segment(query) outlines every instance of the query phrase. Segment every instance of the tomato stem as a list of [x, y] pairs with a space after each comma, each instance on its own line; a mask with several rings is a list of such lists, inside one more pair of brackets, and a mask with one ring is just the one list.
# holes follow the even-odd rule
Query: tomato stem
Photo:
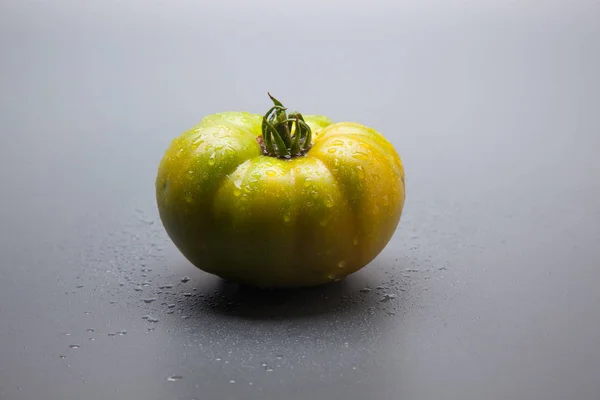
[[263, 152], [267, 155], [280, 158], [290, 158], [303, 155], [311, 148], [312, 134], [310, 127], [306, 123], [301, 113], [297, 112], [290, 112], [289, 116], [286, 113], [287, 108], [269, 93], [268, 95], [274, 104], [263, 117], [262, 124], [262, 142]]

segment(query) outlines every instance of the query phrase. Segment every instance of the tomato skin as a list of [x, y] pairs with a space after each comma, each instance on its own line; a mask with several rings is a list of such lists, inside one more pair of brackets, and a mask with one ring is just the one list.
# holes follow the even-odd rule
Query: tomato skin
[[304, 155], [286, 159], [264, 155], [257, 139], [261, 132], [262, 115], [239, 112], [226, 112], [207, 116], [196, 126], [172, 141], [161, 161], [156, 180], [156, 197], [160, 217], [170, 238], [186, 258], [198, 268], [228, 280], [263, 287], [313, 286], [341, 279], [365, 266], [381, 252], [393, 235], [400, 220], [405, 199], [404, 170], [400, 158], [391, 144], [378, 132], [362, 125], [348, 122], [334, 123], [322, 116], [304, 116], [313, 133], [311, 149]]

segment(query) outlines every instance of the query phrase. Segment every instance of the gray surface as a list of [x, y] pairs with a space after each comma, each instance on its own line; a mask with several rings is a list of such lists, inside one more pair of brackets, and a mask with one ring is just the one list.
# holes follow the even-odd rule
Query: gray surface
[[[339, 1], [288, 4], [272, 1], [243, 5], [242, 1], [200, 5], [181, 1], [36, 2], [11, 0], [0, 2], [0, 399], [305, 399], [599, 399], [600, 393], [600, 170], [598, 166], [600, 90], [600, 6], [593, 2], [409, 2], [375, 1], [368, 6]], [[209, 113], [231, 109], [262, 112], [268, 107], [267, 89], [302, 112], [327, 114], [335, 120], [356, 120], [379, 129], [393, 142], [406, 163], [408, 197], [402, 223], [390, 244], [370, 266], [339, 284], [313, 290], [267, 294], [240, 289], [193, 269], [171, 245], [158, 221], [152, 192], [156, 166], [170, 139]], [[138, 293], [133, 288], [147, 279], [151, 283]], [[153, 323], [141, 318], [148, 313], [160, 321]], [[394, 300], [380, 301], [388, 293], [398, 294]]]

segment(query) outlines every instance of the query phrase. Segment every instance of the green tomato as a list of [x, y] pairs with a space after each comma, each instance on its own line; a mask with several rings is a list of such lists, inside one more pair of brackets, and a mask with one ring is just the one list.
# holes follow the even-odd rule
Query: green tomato
[[404, 171], [400, 158], [391, 144], [377, 131], [357, 123], [347, 122], [334, 123], [324, 116], [303, 116], [298, 113], [287, 114], [281, 103], [274, 99], [275, 106], [265, 116], [244, 112], [225, 112], [206, 116], [199, 124], [173, 140], [160, 163], [156, 180], [156, 197], [160, 217], [168, 235], [185, 257], [198, 268], [231, 281], [263, 287], [284, 287], [313, 286], [341, 279], [367, 265], [383, 250], [396, 230], [401, 217], [405, 198]]

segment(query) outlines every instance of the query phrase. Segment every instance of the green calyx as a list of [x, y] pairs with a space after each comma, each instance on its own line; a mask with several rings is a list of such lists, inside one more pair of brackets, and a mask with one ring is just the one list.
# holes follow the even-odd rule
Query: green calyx
[[273, 157], [284, 158], [290, 158], [303, 155], [308, 151], [311, 145], [312, 135], [311, 129], [305, 121], [302, 115], [298, 112], [291, 112], [286, 115], [286, 107], [269, 93], [268, 94], [274, 104], [264, 116], [262, 122], [262, 146], [265, 154]]

